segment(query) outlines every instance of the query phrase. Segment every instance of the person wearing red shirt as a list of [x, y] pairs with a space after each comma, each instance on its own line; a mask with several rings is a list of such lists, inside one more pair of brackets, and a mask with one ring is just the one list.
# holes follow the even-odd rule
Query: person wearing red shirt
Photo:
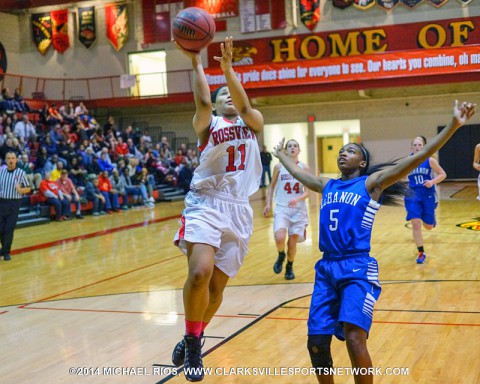
[[102, 195], [105, 199], [105, 207], [108, 213], [112, 214], [112, 208], [116, 212], [120, 212], [120, 207], [119, 203], [118, 194], [113, 189], [109, 177], [108, 171], [104, 171], [98, 176], [99, 183], [98, 187]]
[[69, 201], [64, 197], [62, 192], [54, 181], [51, 180], [51, 173], [47, 172], [45, 175], [45, 179], [40, 183], [39, 189], [43, 197], [43, 201], [50, 205], [54, 206], [55, 211], [56, 221], [70, 220], [70, 213], [71, 215], [70, 205]]
[[129, 150], [127, 144], [124, 142], [122, 137], [120, 135], [117, 139], [117, 143], [115, 147], [115, 152], [120, 158], [120, 156], [123, 157], [127, 156], [129, 154]]
[[63, 194], [63, 196], [67, 199], [69, 203], [75, 202], [76, 210], [76, 219], [83, 219], [81, 212], [81, 206], [80, 197], [72, 181], [68, 176], [68, 172], [66, 169], [62, 169], [60, 178], [56, 180], [56, 182], [60, 190]]

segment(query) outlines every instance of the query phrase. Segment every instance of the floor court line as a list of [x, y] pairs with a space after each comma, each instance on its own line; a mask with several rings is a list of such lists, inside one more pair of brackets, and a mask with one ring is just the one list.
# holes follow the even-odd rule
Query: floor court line
[[136, 228], [171, 220], [174, 219], [179, 219], [182, 215], [176, 215], [163, 218], [156, 219], [144, 221], [119, 227], [108, 229], [103, 230], [82, 235], [72, 237], [39, 244], [14, 250], [10, 253], [13, 255], [18, 255], [24, 253], [52, 247], [78, 241], [97, 237], [104, 236], [114, 233], [128, 230], [134, 228]]
[[32, 304], [44, 302], [64, 295], [73, 292], [81, 290], [85, 288], [93, 286], [107, 281], [122, 277], [131, 273], [137, 272], [144, 269], [160, 264], [176, 259], [184, 255], [179, 255], [173, 257], [140, 267], [132, 270], [97, 281], [86, 285], [69, 290], [58, 294], [47, 297], [37, 301], [31, 302], [20, 306], [17, 308], [23, 308], [27, 306]]

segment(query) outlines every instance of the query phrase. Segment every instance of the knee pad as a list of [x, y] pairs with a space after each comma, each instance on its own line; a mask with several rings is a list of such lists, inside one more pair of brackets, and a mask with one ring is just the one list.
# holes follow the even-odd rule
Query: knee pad
[[311, 360], [312, 366], [315, 368], [329, 368], [333, 367], [333, 362], [332, 360], [330, 346], [332, 338], [332, 335], [309, 335], [307, 345]]

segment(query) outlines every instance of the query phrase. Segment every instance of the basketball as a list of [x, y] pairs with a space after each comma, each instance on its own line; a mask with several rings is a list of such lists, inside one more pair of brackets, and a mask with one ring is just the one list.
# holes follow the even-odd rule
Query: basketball
[[215, 23], [213, 18], [209, 13], [202, 9], [197, 7], [190, 7], [182, 10], [174, 17], [172, 28], [173, 39], [184, 49], [190, 51], [198, 52], [209, 45], [213, 38], [215, 33]]

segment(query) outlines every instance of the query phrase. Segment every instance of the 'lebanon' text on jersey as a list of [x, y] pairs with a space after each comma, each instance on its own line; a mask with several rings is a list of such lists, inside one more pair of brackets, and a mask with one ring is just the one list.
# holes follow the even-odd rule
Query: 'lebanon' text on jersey
[[321, 251], [327, 253], [331, 256], [338, 257], [363, 253], [365, 254], [370, 251], [370, 243], [373, 224], [375, 216], [381, 204], [371, 199], [365, 185], [367, 176], [362, 176], [349, 180], [333, 179], [329, 180], [324, 189], [322, 198], [322, 202], [320, 212], [320, 218], [319, 247]]

